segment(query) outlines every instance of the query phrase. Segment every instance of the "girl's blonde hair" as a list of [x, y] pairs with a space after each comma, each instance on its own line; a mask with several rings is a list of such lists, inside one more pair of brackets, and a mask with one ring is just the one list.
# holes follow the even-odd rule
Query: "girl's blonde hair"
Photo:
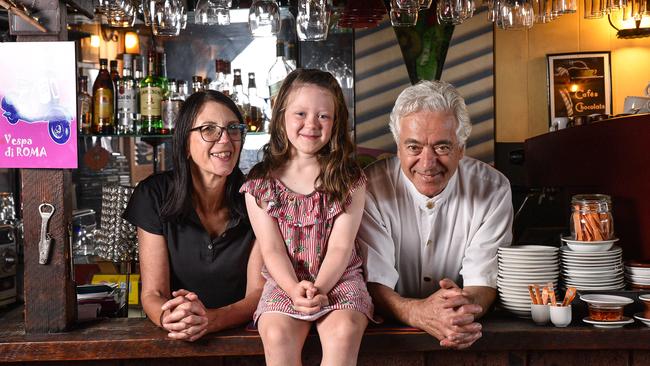
[[316, 190], [325, 193], [338, 202], [343, 202], [346, 198], [350, 188], [362, 175], [361, 169], [352, 156], [354, 149], [350, 136], [348, 126], [348, 111], [342, 91], [337, 81], [330, 73], [314, 69], [296, 69], [285, 78], [274, 104], [270, 126], [270, 142], [263, 147], [263, 161], [252, 168], [248, 176], [249, 179], [264, 178], [269, 178], [272, 171], [279, 169], [291, 158], [291, 150], [285, 123], [285, 112], [291, 92], [300, 86], [312, 85], [325, 89], [332, 94], [335, 104], [335, 113], [331, 139], [318, 153], [317, 159], [320, 165], [320, 173], [314, 183]]

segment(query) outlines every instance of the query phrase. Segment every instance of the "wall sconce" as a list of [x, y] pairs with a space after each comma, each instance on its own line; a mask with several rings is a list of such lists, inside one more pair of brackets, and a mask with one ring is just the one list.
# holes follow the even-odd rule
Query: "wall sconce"
[[125, 33], [124, 38], [125, 53], [132, 54], [138, 54], [140, 53], [139, 36], [136, 32], [130, 31], [129, 31]]
[[98, 35], [91, 35], [90, 40], [90, 46], [94, 48], [99, 48], [100, 46], [100, 39]]
[[629, 39], [646, 37], [650, 37], [650, 16], [643, 16], [639, 15], [634, 17], [628, 17], [628, 19], [622, 21], [620, 28], [614, 25], [611, 18], [611, 14], [608, 14], [608, 19], [609, 23], [617, 32], [617, 38], [624, 39]]

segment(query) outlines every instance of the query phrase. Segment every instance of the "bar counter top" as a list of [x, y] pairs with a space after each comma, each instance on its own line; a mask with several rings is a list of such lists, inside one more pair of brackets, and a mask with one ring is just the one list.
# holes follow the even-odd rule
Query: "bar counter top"
[[[10, 362], [120, 360], [148, 359], [187, 358], [217, 357], [221, 359], [233, 356], [256, 356], [263, 359], [263, 346], [257, 332], [241, 328], [208, 335], [196, 342], [190, 343], [168, 339], [165, 332], [155, 326], [148, 319], [134, 318], [104, 319], [92, 322], [78, 324], [75, 328], [63, 333], [49, 334], [25, 334], [22, 313], [24, 307], [17, 307], [0, 315], [0, 362]], [[577, 318], [568, 328], [556, 328], [551, 325], [537, 326], [530, 320], [516, 318], [501, 312], [494, 312], [483, 318], [483, 336], [468, 351], [447, 353], [485, 354], [496, 353], [512, 360], [512, 356], [503, 356], [513, 352], [576, 350], [595, 352], [605, 350], [617, 350], [638, 361], [650, 361], [650, 328], [637, 321], [631, 325], [616, 329], [599, 329], [583, 323]], [[443, 352], [436, 339], [423, 332], [409, 328], [372, 326], [368, 329], [362, 343], [360, 362], [365, 354], [379, 353], [395, 355], [396, 360], [422, 355], [427, 360], [426, 354]], [[304, 350], [318, 353], [320, 348], [317, 335], [313, 334], [308, 337]], [[644, 357], [632, 357], [633, 350], [640, 350]], [[396, 362], [387, 364], [418, 364], [411, 361], [407, 363]], [[495, 364], [513, 364], [509, 362], [502, 363]]]

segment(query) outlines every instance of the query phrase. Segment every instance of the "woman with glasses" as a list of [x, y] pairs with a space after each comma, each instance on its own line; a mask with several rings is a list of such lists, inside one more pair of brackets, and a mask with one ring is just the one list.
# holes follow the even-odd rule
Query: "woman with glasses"
[[246, 126], [236, 105], [228, 97], [218, 92], [209, 90], [192, 94], [185, 102], [179, 112], [173, 138], [173, 154], [174, 170], [154, 175], [144, 180], [137, 186], [123, 217], [138, 228], [138, 236], [142, 285], [141, 301], [146, 314], [154, 323], [167, 331], [170, 338], [193, 341], [208, 333], [239, 325], [250, 320], [260, 297], [263, 281], [261, 274], [262, 260], [247, 216], [243, 195], [237, 192], [245, 179], [238, 165], [239, 159], [246, 132]]

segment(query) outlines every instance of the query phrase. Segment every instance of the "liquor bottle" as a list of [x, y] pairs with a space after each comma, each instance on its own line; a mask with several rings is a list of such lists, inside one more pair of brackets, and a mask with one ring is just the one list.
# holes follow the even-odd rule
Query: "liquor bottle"
[[248, 85], [248, 96], [250, 108], [250, 112], [246, 121], [249, 131], [254, 132], [258, 132], [262, 130], [264, 119], [263, 115], [264, 105], [264, 100], [258, 96], [257, 91], [255, 77], [255, 73], [251, 72], [247, 74], [249, 78]]
[[139, 132], [141, 134], [158, 134], [162, 130], [163, 124], [161, 114], [161, 104], [163, 93], [162, 79], [157, 76], [156, 63], [156, 52], [150, 51], [148, 55], [148, 75], [140, 82], [140, 110], [141, 118]]
[[291, 65], [293, 71], [297, 68], [297, 51], [295, 43], [291, 42], [287, 42], [287, 50], [285, 51], [286, 55], [286, 60], [289, 65]]
[[271, 106], [273, 106], [278, 93], [283, 82], [287, 75], [295, 69], [285, 60], [285, 53], [284, 42], [278, 41], [276, 45], [276, 61], [269, 70], [267, 80], [267, 84], [269, 88], [269, 93], [271, 102]]
[[198, 92], [203, 90], [203, 80], [201, 76], [195, 75], [193, 76], [192, 77], [192, 93]]
[[77, 116], [78, 120], [77, 120], [79, 132], [82, 134], [91, 134], [92, 116], [91, 109], [92, 101], [92, 97], [88, 93], [88, 76], [79, 76], [78, 87], [79, 89], [77, 97], [77, 101], [78, 111]]
[[135, 100], [135, 110], [134, 133], [139, 135], [139, 129], [141, 116], [140, 111], [140, 84], [143, 78], [142, 66], [142, 59], [140, 55], [135, 55], [133, 58], [133, 73], [135, 88], [136, 99]]
[[117, 107], [116, 120], [117, 134], [133, 134], [136, 115], [136, 94], [135, 81], [132, 76], [131, 68], [132, 66], [131, 55], [125, 53], [123, 56], [124, 65], [123, 70], [123, 77], [118, 80], [117, 85]]
[[[117, 117], [116, 112], [117, 114], [117, 84], [120, 78], [120, 75], [118, 69], [118, 61], [116, 60], [110, 60], [109, 64], [109, 68], [111, 79], [113, 83], [115, 95], [114, 93], [114, 119], [118, 118]], [[115, 126], [117, 126], [117, 122], [115, 119]]]
[[229, 61], [223, 60], [222, 65], [222, 69], [224, 76], [223, 81], [222, 88], [221, 92], [227, 96], [229, 96], [232, 92], [232, 85], [230, 80], [231, 78], [231, 64]]
[[178, 114], [184, 100], [181, 96], [178, 91], [176, 80], [172, 79], [169, 82], [170, 88], [170, 92], [168, 98], [164, 99], [162, 103], [163, 123], [163, 127], [162, 134], [172, 134]]
[[212, 79], [208, 77], [207, 77], [203, 79], [202, 84], [202, 90], [209, 90], [210, 88], [210, 84], [212, 83]]
[[112, 81], [116, 84], [120, 77], [118, 69], [118, 61], [116, 60], [110, 60], [110, 74]]
[[93, 85], [93, 121], [91, 129], [93, 134], [109, 134], [113, 133], [114, 123], [114, 86], [108, 68], [108, 60], [102, 58], [100, 61], [100, 71]]
[[233, 91], [230, 96], [231, 98], [239, 108], [243, 118], [245, 122], [248, 117], [249, 119], [250, 106], [249, 101], [247, 96], [243, 90], [243, 86], [241, 76], [241, 69], [234, 69], [233, 84]]
[[210, 83], [209, 89], [218, 91], [223, 93], [223, 83], [226, 77], [226, 76], [223, 72], [223, 63], [226, 61], [217, 59], [214, 62], [215, 78]]
[[161, 82], [163, 90], [163, 99], [168, 97], [169, 91], [169, 81], [167, 77], [166, 54], [163, 52], [158, 52], [157, 55], [157, 75]]
[[180, 97], [183, 101], [186, 100], [189, 95], [187, 82], [184, 80], [179, 80], [177, 83], [178, 92]]

